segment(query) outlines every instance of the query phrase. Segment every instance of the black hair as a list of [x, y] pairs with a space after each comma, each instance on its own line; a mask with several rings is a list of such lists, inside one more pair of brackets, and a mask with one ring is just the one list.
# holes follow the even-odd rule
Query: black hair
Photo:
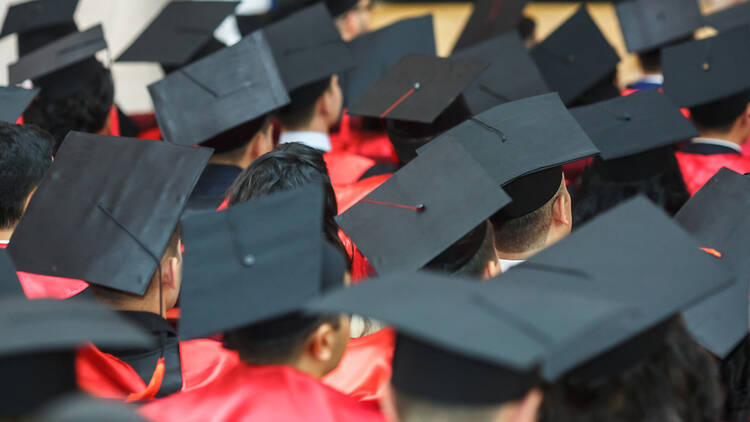
[[104, 128], [114, 101], [114, 84], [109, 70], [100, 64], [87, 67], [88, 71], [84, 80], [76, 81], [80, 86], [68, 95], [51, 95], [49, 90], [44, 90], [45, 86], [51, 86], [56, 84], [71, 83], [67, 80], [69, 76], [64, 73], [47, 75], [37, 83], [43, 88], [36, 100], [32, 102], [23, 115], [24, 123], [29, 123], [37, 125], [51, 133], [56, 138], [55, 152], [70, 130], [88, 133], [98, 133]]
[[262, 116], [241, 124], [235, 127], [221, 133], [205, 141], [201, 142], [202, 146], [210, 147], [214, 149], [214, 154], [219, 154], [234, 151], [246, 146], [250, 143], [255, 135], [268, 128], [271, 123], [271, 119], [269, 115], [262, 115]]
[[6, 229], [14, 227], [22, 217], [26, 201], [32, 190], [38, 186], [52, 161], [52, 150], [55, 140], [50, 134], [39, 128], [32, 125], [17, 125], [0, 121], [0, 177], [2, 181], [0, 189], [0, 228]]
[[575, 225], [581, 224], [601, 213], [634, 196], [641, 194], [646, 196], [670, 215], [674, 215], [690, 197], [672, 147], [668, 146], [625, 157], [606, 161], [598, 157], [584, 170], [579, 188], [573, 193], [573, 220]]
[[616, 85], [617, 70], [615, 69], [608, 74], [598, 82], [584, 92], [572, 103], [567, 107], [575, 107], [588, 105], [615, 98], [620, 97], [620, 91]]
[[661, 63], [661, 52], [663, 49], [673, 45], [679, 44], [693, 40], [694, 38], [692, 34], [690, 34], [654, 48], [636, 53], [639, 59], [642, 67], [645, 71], [654, 73], [661, 72], [662, 68]]
[[517, 30], [522, 40], [526, 42], [533, 42], [536, 26], [536, 21], [531, 17], [527, 16], [523, 16], [521, 19]]
[[324, 79], [307, 84], [294, 90], [290, 94], [290, 103], [280, 109], [277, 114], [277, 117], [282, 126], [289, 128], [298, 128], [307, 125], [313, 117], [315, 110], [315, 106], [318, 100], [331, 86], [331, 76]]
[[750, 355], [750, 345], [748, 345], [748, 337], [746, 336], [743, 340], [730, 354], [720, 361], [720, 380], [725, 393], [725, 400], [723, 412], [723, 416], [720, 420], [731, 422], [746, 422], [750, 416]]
[[494, 235], [492, 230], [492, 226], [489, 221], [485, 221], [470, 232], [457, 241], [442, 253], [427, 264], [424, 268], [429, 270], [446, 272], [456, 275], [461, 275], [477, 279], [482, 279], [489, 262], [497, 259], [494, 242]]
[[463, 96], [459, 96], [430, 124], [387, 119], [387, 131], [389, 139], [395, 150], [402, 166], [416, 158], [418, 149], [446, 131], [471, 118], [472, 114]]
[[640, 360], [627, 369], [603, 379], [573, 382], [566, 378], [546, 388], [539, 416], [540, 422], [591, 422], [598, 421], [621, 422], [632, 421], [655, 422], [673, 421], [690, 422], [713, 422], [720, 420], [721, 396], [716, 365], [711, 357], [694, 342], [686, 330], [682, 318], [675, 318], [666, 328], [663, 346], [649, 356]]
[[338, 213], [336, 198], [322, 153], [315, 149], [299, 143], [285, 143], [278, 146], [275, 150], [261, 156], [239, 175], [228, 191], [230, 205], [244, 202], [251, 199], [265, 196], [274, 192], [290, 190], [312, 182], [322, 183], [325, 196], [324, 225], [323, 230], [327, 240], [336, 246], [342, 253], [346, 254], [346, 250], [338, 235], [339, 228], [335, 218]]
[[737, 119], [744, 114], [750, 101], [750, 89], [740, 93], [709, 103], [690, 108], [691, 115], [691, 119], [699, 129], [710, 129], [724, 131], [730, 130]]

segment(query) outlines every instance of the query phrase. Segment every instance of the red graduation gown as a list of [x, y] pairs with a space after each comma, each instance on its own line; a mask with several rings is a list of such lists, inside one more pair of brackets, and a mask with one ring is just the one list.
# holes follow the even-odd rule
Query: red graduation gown
[[[147, 387], [143, 380], [133, 368], [113, 355], [102, 352], [91, 344], [79, 350], [76, 363], [77, 380], [81, 389], [95, 396], [104, 398], [125, 400], [130, 394], [143, 392]], [[221, 343], [214, 340], [202, 339], [180, 342], [180, 357], [182, 380], [182, 391], [189, 391], [209, 385], [222, 375], [239, 366], [239, 360], [236, 353], [222, 348]]]
[[372, 159], [348, 152], [332, 152], [323, 153], [331, 182], [334, 185], [346, 185], [355, 183], [372, 167], [377, 163]]
[[312, 377], [287, 366], [254, 366], [241, 363], [233, 370], [224, 374], [213, 383], [199, 390], [179, 393], [150, 403], [140, 409], [140, 413], [152, 421], [167, 422], [199, 422], [283, 421], [288, 422], [302, 421], [329, 422], [354, 422], [385, 421], [384, 417], [377, 409], [363, 404], [325, 385]]
[[750, 157], [746, 157], [738, 154], [719, 154], [707, 155], [679, 152], [675, 153], [686, 185], [689, 193], [693, 195], [712, 177], [724, 166], [734, 171], [742, 174], [750, 172]]
[[[80, 280], [49, 276], [29, 273], [18, 271], [17, 275], [26, 296], [30, 299], [42, 299], [46, 298], [57, 299], [67, 299], [76, 295], [88, 288], [88, 283]], [[0, 249], [7, 249], [7, 244], [0, 244]]]
[[344, 112], [339, 125], [339, 130], [329, 134], [333, 152], [347, 152], [370, 158], [378, 162], [398, 164], [398, 159], [394, 149], [386, 133], [377, 131], [361, 130], [358, 125], [359, 118], [352, 118], [348, 113]]

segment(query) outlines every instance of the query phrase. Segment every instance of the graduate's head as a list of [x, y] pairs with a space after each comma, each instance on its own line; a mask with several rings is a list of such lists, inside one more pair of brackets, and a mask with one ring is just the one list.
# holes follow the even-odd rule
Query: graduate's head
[[[300, 312], [292, 312], [281, 316], [235, 329], [224, 334], [224, 346], [237, 351], [244, 362], [257, 365], [287, 365], [318, 378], [322, 377], [336, 368], [343, 355], [350, 337], [350, 323], [348, 314], [312, 314]], [[336, 246], [326, 242], [323, 249], [321, 288], [323, 294], [343, 287], [349, 283], [345, 257]]]
[[469, 109], [463, 97], [464, 96], [460, 96], [450, 104], [433, 122], [428, 124], [401, 120], [387, 119], [387, 131], [389, 139], [392, 144], [402, 166], [414, 159], [417, 155], [417, 150], [444, 132], [454, 127], [472, 117]]
[[715, 101], [690, 108], [691, 119], [703, 136], [711, 135], [718, 136], [725, 136], [731, 134], [735, 134], [745, 140], [750, 134], [750, 91], [744, 91], [737, 94]]
[[518, 178], [504, 187], [514, 201], [490, 218], [494, 229], [495, 245], [498, 255], [502, 258], [512, 254], [522, 259], [560, 240], [569, 234], [572, 228], [571, 197], [565, 184], [565, 179], [560, 167], [555, 167]]
[[333, 17], [342, 39], [347, 42], [367, 32], [369, 28], [370, 16], [370, 11], [372, 4], [372, 0], [327, 0], [326, 4], [330, 12]]
[[228, 191], [229, 205], [234, 205], [256, 198], [263, 197], [276, 192], [291, 190], [313, 182], [321, 183], [323, 187], [325, 196], [324, 207], [324, 232], [328, 241], [338, 245], [343, 252], [344, 248], [338, 236], [339, 227], [335, 220], [338, 211], [335, 194], [331, 184], [326, 164], [320, 151], [299, 143], [286, 143], [280, 145], [273, 151], [262, 156], [254, 162], [240, 174]]
[[56, 140], [55, 152], [69, 131], [74, 131], [98, 134], [109, 134], [109, 115], [114, 102], [114, 85], [110, 71], [95, 59], [91, 58], [80, 63], [35, 80], [34, 84], [42, 89], [38, 97], [26, 110], [23, 116], [25, 123], [34, 124], [50, 132]]
[[660, 45], [658, 47], [642, 51], [637, 53], [637, 56], [644, 72], [654, 74], [661, 73], [662, 69], [661, 64], [661, 50], [667, 47], [688, 42], [694, 39], [693, 35], [691, 33], [690, 35], [682, 37], [668, 43]]
[[[623, 368], [612, 369], [608, 375], [595, 377], [576, 375], [577, 369], [573, 370], [573, 374], [547, 388], [540, 412], [540, 421], [575, 422], [600, 421], [677, 421], [706, 422], [720, 420], [721, 394], [717, 381], [717, 370], [712, 358], [694, 342], [686, 330], [681, 318], [674, 318], [666, 323], [659, 324], [659, 340], [653, 352]], [[602, 368], [621, 366], [607, 353], [589, 364], [589, 374], [593, 365], [599, 365], [596, 371], [603, 375]]]
[[260, 156], [273, 150], [273, 128], [271, 116], [264, 115], [242, 124], [201, 143], [202, 146], [214, 148], [214, 153], [211, 159], [212, 163], [233, 165], [244, 169]]
[[442, 253], [423, 267], [428, 270], [439, 271], [481, 280], [487, 280], [499, 274], [500, 270], [494, 243], [494, 234], [491, 222], [485, 221], [452, 245]]
[[309, 130], [327, 133], [340, 119], [343, 108], [343, 96], [339, 81], [338, 75], [334, 74], [329, 77], [305, 85], [292, 91], [290, 95], [290, 103], [279, 110], [277, 117], [283, 129], [292, 131]]
[[750, 348], [748, 345], [748, 339], [747, 337], [723, 359], [719, 360], [720, 381], [724, 391], [725, 398], [723, 414], [720, 420], [734, 422], [747, 421], [750, 416]]
[[11, 232], [21, 218], [33, 193], [52, 161], [52, 150], [55, 140], [49, 133], [32, 125], [17, 125], [0, 121], [0, 177], [2, 184], [0, 191], [0, 231]]
[[181, 228], [178, 224], [171, 236], [167, 246], [143, 296], [114, 289], [100, 285], [91, 284], [90, 287], [97, 300], [117, 310], [127, 310], [157, 313], [161, 310], [164, 317], [168, 310], [172, 309], [176, 304], [179, 296], [182, 280], [182, 270], [183, 266], [182, 251]]

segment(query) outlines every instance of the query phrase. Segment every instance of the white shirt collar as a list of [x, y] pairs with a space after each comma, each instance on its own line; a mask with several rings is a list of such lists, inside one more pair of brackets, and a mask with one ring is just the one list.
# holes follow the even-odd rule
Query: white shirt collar
[[730, 148], [740, 153], [742, 152], [742, 148], [738, 145], [734, 143], [725, 140], [712, 138], [696, 137], [691, 140], [692, 143], [696, 143], [716, 145], [725, 147]]
[[286, 131], [281, 133], [279, 140], [279, 143], [288, 143], [295, 142], [300, 143], [324, 152], [329, 152], [332, 148], [329, 136], [325, 133], [310, 131]]
[[509, 270], [509, 269], [522, 263], [526, 261], [524, 260], [511, 260], [499, 259], [499, 263], [501, 268], [501, 272], [505, 272]]
[[9, 240], [0, 240], [0, 244], [7, 244], [5, 245], [9, 244]]
[[646, 74], [641, 78], [641, 82], [663, 85], [664, 81], [664, 76], [660, 74]]

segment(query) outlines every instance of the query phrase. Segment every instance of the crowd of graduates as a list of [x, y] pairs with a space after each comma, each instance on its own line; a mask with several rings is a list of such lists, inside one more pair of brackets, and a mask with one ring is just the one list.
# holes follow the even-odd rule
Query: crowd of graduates
[[371, 0], [278, 1], [264, 14], [245, 15], [236, 1], [170, 1], [114, 61], [160, 63], [165, 77], [148, 86], [154, 112], [127, 116], [116, 103], [112, 73], [98, 53], [108, 49], [102, 25], [79, 29], [73, 17], [79, 0], [32, 0], [9, 5], [0, 37], [16, 33], [18, 61], [7, 58], [9, 83], [0, 89], [0, 304], [0, 421], [389, 421], [394, 422], [747, 421], [750, 416], [750, 305], [750, 90], [750, 2], [704, 16], [696, 0], [619, 0], [614, 5], [628, 52], [638, 55], [644, 78], [624, 89], [617, 85], [619, 57], [583, 4], [546, 38], [537, 40], [534, 19], [524, 15], [525, 0], [478, 0], [449, 57], [436, 56], [433, 18], [427, 14], [368, 32]]

